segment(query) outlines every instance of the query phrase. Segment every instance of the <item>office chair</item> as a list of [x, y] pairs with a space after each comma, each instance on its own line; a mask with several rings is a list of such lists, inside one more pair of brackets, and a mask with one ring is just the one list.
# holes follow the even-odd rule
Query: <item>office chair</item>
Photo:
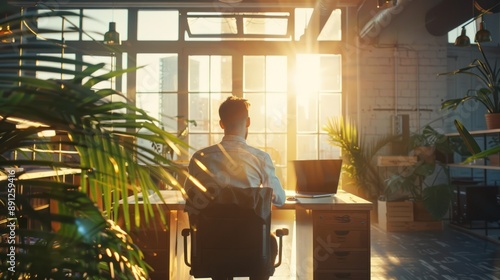
[[[184, 242], [184, 261], [190, 268], [190, 274], [196, 278], [229, 279], [236, 277], [250, 277], [250, 279], [267, 279], [274, 274], [274, 269], [281, 264], [282, 256], [282, 237], [288, 234], [288, 229], [284, 228], [276, 230], [276, 235], [279, 240], [279, 245], [275, 249], [278, 256], [278, 262], [271, 258], [271, 233], [270, 229], [272, 189], [268, 188], [245, 188], [228, 187], [219, 189], [215, 195], [200, 207], [196, 207], [190, 199], [185, 203], [189, 218], [190, 228], [182, 230]], [[188, 244], [187, 239], [191, 234], [190, 259], [188, 255]]]

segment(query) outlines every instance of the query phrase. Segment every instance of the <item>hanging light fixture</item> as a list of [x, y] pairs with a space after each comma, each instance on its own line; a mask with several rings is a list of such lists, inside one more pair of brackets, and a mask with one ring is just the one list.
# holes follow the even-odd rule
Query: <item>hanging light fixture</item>
[[480, 27], [475, 36], [475, 42], [481, 43], [482, 42], [488, 42], [492, 41], [491, 34], [489, 31], [484, 28], [483, 15], [487, 14], [493, 9], [499, 6], [500, 2], [499, 2], [486, 10], [482, 9], [480, 14], [478, 16], [474, 16], [474, 11], [477, 4], [474, 0], [473, 3], [473, 18], [462, 26], [462, 30], [461, 35], [456, 38], [455, 42], [455, 46], [470, 46], [470, 39], [466, 36], [465, 31], [465, 27], [471, 23], [476, 21], [477, 19], [481, 18]]
[[377, 8], [380, 8], [384, 6], [384, 5], [393, 6], [393, 7], [397, 5], [397, 0], [377, 0]]
[[111, 45], [119, 45], [121, 44], [120, 40], [120, 36], [118, 32], [116, 30], [116, 22], [110, 22], [109, 25], [109, 29], [104, 35], [104, 44]]
[[481, 17], [480, 28], [477, 32], [475, 36], [475, 42], [480, 42], [478, 43], [484, 42], [488, 42], [492, 41], [491, 35], [490, 31], [489, 31], [484, 28], [484, 24], [483, 17]]
[[466, 34], [466, 30], [464, 25], [462, 28], [461, 35], [456, 38], [454, 45], [457, 46], [463, 47], [470, 46], [470, 40], [468, 36]]
[[13, 32], [11, 31], [10, 26], [8, 23], [5, 27], [5, 28], [2, 26], [0, 26], [0, 42], [3, 43], [10, 43], [14, 42], [14, 37], [12, 36]]

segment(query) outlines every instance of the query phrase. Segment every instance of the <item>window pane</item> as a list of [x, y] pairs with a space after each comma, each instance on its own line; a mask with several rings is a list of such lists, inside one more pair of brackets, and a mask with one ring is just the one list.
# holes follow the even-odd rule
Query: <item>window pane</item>
[[286, 92], [287, 88], [288, 77], [287, 72], [287, 56], [267, 56], [266, 63], [266, 91], [282, 92]]
[[266, 96], [266, 112], [265, 116], [267, 132], [287, 132], [287, 93], [268, 93]]
[[317, 95], [313, 94], [305, 96], [303, 95], [297, 96], [297, 133], [303, 133], [307, 132], [318, 133], [318, 100]]
[[[54, 30], [54, 32], [44, 32], [41, 36], [46, 39], [61, 40], [64, 38], [66, 40], [79, 40], [79, 33], [73, 29], [75, 25], [77, 29], [81, 29], [80, 22], [80, 18], [77, 14], [77, 16], [65, 16], [64, 22], [62, 17], [57, 17], [53, 16], [47, 17], [39, 17], [36, 24], [39, 29], [47, 29]], [[40, 9], [37, 14], [43, 14], [52, 12], [50, 10]], [[60, 11], [66, 11], [78, 14], [80, 14], [79, 10], [71, 10], [57, 10]], [[100, 29], [90, 29], [89, 31], [93, 30], [94, 31]], [[35, 29], [34, 25], [29, 28]], [[29, 20], [27, 23], [29, 24]]]
[[190, 93], [189, 96], [189, 119], [196, 121], [197, 125], [198, 126], [192, 127], [191, 131], [196, 132], [202, 132], [207, 133], [209, 132], [210, 118], [210, 95], [207, 93], [204, 94], [200, 93]]
[[245, 97], [250, 103], [249, 113], [251, 120], [251, 124], [249, 128], [249, 133], [266, 132], [266, 118], [265, 111], [266, 113], [265, 94], [263, 93], [252, 93], [250, 94], [246, 94]]
[[266, 74], [265, 57], [263, 56], [244, 56], [243, 68], [243, 89], [245, 92], [254, 91], [265, 91], [265, 72]]
[[136, 88], [137, 93], [136, 98], [136, 102], [137, 106], [143, 109], [162, 122], [160, 125], [167, 131], [174, 132], [178, 131], [177, 118], [178, 114], [177, 99], [177, 78], [178, 74], [177, 67], [177, 54], [137, 54], [137, 65], [144, 66], [136, 71], [137, 75]]
[[144, 66], [136, 71], [137, 75], [137, 92], [149, 92], [172, 91], [177, 91], [177, 54], [137, 54], [137, 66]]
[[209, 90], [209, 71], [210, 69], [209, 56], [190, 56], [188, 65], [189, 69], [189, 92], [199, 92], [203, 91], [208, 92]]
[[[178, 118], [175, 116], [178, 116], [178, 100], [177, 93], [161, 93], [159, 96], [160, 120], [162, 129], [168, 131], [172, 133], [178, 133]], [[188, 128], [191, 129], [191, 126]]]
[[318, 159], [318, 135], [298, 135], [297, 138], [297, 159]]
[[83, 40], [91, 40], [102, 41], [105, 32], [109, 31], [109, 22], [116, 22], [116, 30], [120, 35], [120, 40], [124, 41], [128, 39], [128, 14], [127, 10], [123, 9], [86, 9], [82, 11], [84, 15], [83, 22], [83, 28], [87, 34], [83, 34]]
[[289, 13], [257, 13], [257, 15], [264, 15], [269, 16], [268, 18], [262, 17], [252, 17], [252, 15], [248, 15], [243, 18], [243, 25], [245, 34], [255, 34], [278, 35], [286, 35], [288, 27], [287, 26]]
[[[42, 79], [53, 79], [57, 80], [62, 79], [72, 78], [74, 77], [69, 77], [68, 74], [64, 74], [58, 73], [60, 71], [56, 71], [62, 67], [65, 69], [71, 70], [75, 70], [74, 64], [63, 64], [54, 62], [46, 61], [37, 61], [37, 65], [40, 66], [57, 68], [55, 70], [56, 72], [49, 72], [37, 71], [36, 76], [37, 78]], [[54, 57], [61, 58], [62, 54], [41, 54], [39, 55]], [[63, 58], [74, 59], [75, 59], [75, 55], [73, 54], [64, 54]]]
[[319, 99], [320, 117], [320, 130], [327, 124], [328, 119], [342, 115], [342, 96], [339, 92], [334, 94], [321, 94]]
[[309, 21], [311, 17], [314, 10], [314, 8], [296, 8], [295, 11], [295, 28], [294, 32], [295, 40], [298, 41], [304, 33], [309, 23]]
[[160, 94], [158, 93], [142, 93], [138, 92], [136, 96], [136, 106], [144, 110], [151, 116], [155, 118], [160, 119], [161, 109], [159, 105]]
[[211, 71], [209, 72], [210, 78], [210, 87], [212, 92], [224, 92], [222, 91], [231, 92], [232, 90], [232, 58], [229, 56], [211, 56], [211, 66], [210, 64]]
[[[107, 65], [103, 68], [98, 70], [99, 71], [94, 72], [94, 76], [98, 75], [102, 75], [110, 71], [111, 71], [111, 66], [116, 64], [116, 58], [113, 56], [83, 56], [83, 60], [86, 62], [92, 63], [93, 64], [104, 63]], [[115, 79], [110, 79], [108, 80], [104, 81], [97, 83], [99, 84], [94, 85], [94, 89], [115, 88]]]
[[324, 134], [323, 134], [321, 135], [320, 136], [320, 141], [319, 145], [320, 145], [319, 155], [319, 159], [324, 159], [341, 158], [341, 152], [340, 148], [332, 145], [328, 142], [328, 135]]
[[159, 64], [160, 72], [160, 90], [163, 92], [172, 92], [178, 90], [178, 59], [177, 54], [171, 54], [160, 58], [160, 66]]
[[139, 11], [138, 14], [138, 35], [137, 33], [138, 40], [156, 40], [160, 41], [173, 40], [178, 40], [179, 20], [178, 16], [179, 12], [175, 10], [174, 11], [170, 10], [159, 11]]
[[342, 24], [341, 16], [342, 16], [340, 8], [332, 11], [318, 37], [318, 41], [341, 41], [342, 37], [342, 32], [341, 34], [342, 29], [341, 22]]
[[194, 35], [224, 34], [236, 34], [238, 33], [236, 25], [236, 18], [232, 17], [215, 17], [220, 15], [219, 13], [215, 14], [211, 14], [213, 17], [198, 15], [200, 16], [196, 16], [191, 13], [188, 13], [188, 24], [190, 32]]
[[325, 91], [335, 91], [340, 92], [341, 90], [342, 73], [341, 64], [341, 55], [322, 55], [319, 62], [321, 81], [320, 90]]
[[191, 154], [202, 148], [206, 147], [210, 145], [210, 142], [208, 134], [196, 134], [193, 133], [189, 134], [189, 144], [192, 148], [190, 151]]
[[211, 119], [210, 117], [211, 123], [211, 132], [219, 133], [223, 133], [223, 131], [221, 127], [219, 122], [220, 118], [218, 113], [218, 109], [219, 109], [221, 103], [227, 99], [232, 94], [228, 93], [223, 94], [219, 93], [212, 93], [211, 96], [211, 115], [210, 113]]

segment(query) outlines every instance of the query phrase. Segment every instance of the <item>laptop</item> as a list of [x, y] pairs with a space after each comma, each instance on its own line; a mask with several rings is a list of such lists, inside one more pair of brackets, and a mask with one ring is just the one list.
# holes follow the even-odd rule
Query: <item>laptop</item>
[[322, 159], [320, 160], [292, 160], [296, 180], [295, 193], [295, 197], [299, 198], [302, 197], [308, 198], [327, 197], [336, 194], [338, 187], [342, 165], [342, 159]]

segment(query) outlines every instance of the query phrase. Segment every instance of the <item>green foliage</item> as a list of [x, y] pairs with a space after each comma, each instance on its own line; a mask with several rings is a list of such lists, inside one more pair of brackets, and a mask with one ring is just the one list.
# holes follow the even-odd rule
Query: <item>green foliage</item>
[[400, 136], [386, 136], [373, 141], [367, 141], [364, 135], [360, 135], [356, 126], [352, 120], [340, 117], [329, 119], [323, 130], [327, 132], [328, 136], [328, 140], [330, 144], [341, 149], [343, 158], [343, 173], [353, 179], [352, 183], [367, 192], [370, 198], [374, 201], [384, 193], [384, 179], [380, 174], [376, 166], [375, 157], [379, 151], [392, 141], [400, 138]]
[[417, 161], [414, 165], [400, 167], [400, 169], [386, 180], [386, 184], [385, 197], [390, 200], [403, 194], [416, 201], [422, 201], [424, 206], [434, 218], [441, 218], [447, 213], [452, 197], [452, 186], [448, 184], [449, 178], [449, 171], [445, 164], [436, 159], [436, 155], [440, 153], [444, 155], [452, 153], [460, 149], [459, 143], [449, 141], [448, 137], [440, 133], [429, 125], [423, 127], [420, 133], [413, 133], [410, 137], [408, 152], [417, 156]]
[[[10, 270], [9, 255], [0, 254], [0, 279], [30, 279], [147, 279], [148, 268], [141, 253], [127, 234], [115, 224], [117, 217], [122, 215], [127, 229], [141, 225], [138, 204], [129, 205], [125, 198], [131, 195], [136, 197], [142, 193], [160, 193], [154, 181], [161, 180], [174, 187], [182, 189], [172, 173], [181, 171], [171, 160], [159, 154], [150, 147], [143, 147], [137, 144], [138, 138], [173, 147], [177, 153], [185, 152], [188, 146], [174, 135], [163, 131], [158, 121], [136, 106], [122, 94], [111, 88], [97, 88], [101, 83], [135, 69], [106, 70], [104, 64], [92, 64], [77, 60], [38, 54], [61, 48], [60, 42], [36, 40], [30, 29], [15, 29], [13, 34], [0, 37], [0, 41], [7, 36], [16, 38], [15, 43], [3, 48], [0, 57], [0, 166], [0, 175], [8, 176], [8, 168], [19, 167], [41, 170], [77, 169], [81, 174], [81, 181], [75, 184], [55, 180], [19, 179], [15, 181], [16, 185], [25, 185], [37, 190], [29, 194], [17, 193], [14, 204], [7, 200], [9, 180], [0, 181], [0, 219], [4, 219], [14, 205], [17, 219], [15, 244], [0, 243], [0, 250], [5, 251], [14, 246], [16, 251], [15, 272]], [[13, 157], [13, 153], [22, 154], [24, 150], [31, 154], [34, 144], [48, 148], [63, 145], [78, 152], [79, 161], [65, 161], [53, 156], [45, 158]], [[79, 16], [70, 12], [49, 12], [42, 14], [32, 12], [0, 20], [0, 26], [8, 22], [12, 26], [25, 25], [41, 17]], [[37, 211], [33, 201], [38, 198], [50, 199], [52, 206], [56, 206], [57, 210]], [[66, 135], [67, 139], [37, 137], [37, 133], [52, 129], [59, 135]], [[146, 223], [150, 220], [153, 210], [147, 195], [143, 200]], [[64, 74], [65, 79], [41, 79], [34, 76], [38, 71], [60, 76]], [[37, 225], [28, 229], [23, 224], [28, 221]], [[10, 234], [10, 228], [2, 228], [2, 234]], [[133, 218], [129, 216], [129, 208], [134, 210], [135, 214]], [[28, 123], [23, 126], [15, 126], [21, 120]], [[50, 67], [56, 63], [67, 67]], [[37, 30], [38, 36], [47, 30]], [[123, 200], [122, 207], [116, 206]], [[19, 38], [22, 34], [23, 44]]]
[[442, 102], [441, 107], [443, 109], [449, 109], [454, 110], [462, 104], [471, 101], [477, 101], [485, 107], [488, 113], [500, 113], [500, 68], [497, 68], [497, 62], [492, 68], [479, 42], [477, 45], [482, 56], [482, 59], [474, 59], [472, 63], [465, 67], [450, 72], [437, 74], [438, 76], [445, 75], [452, 75], [463, 74], [472, 76], [478, 79], [482, 85], [482, 88], [475, 90], [468, 90], [464, 97], [460, 98], [446, 100]]

